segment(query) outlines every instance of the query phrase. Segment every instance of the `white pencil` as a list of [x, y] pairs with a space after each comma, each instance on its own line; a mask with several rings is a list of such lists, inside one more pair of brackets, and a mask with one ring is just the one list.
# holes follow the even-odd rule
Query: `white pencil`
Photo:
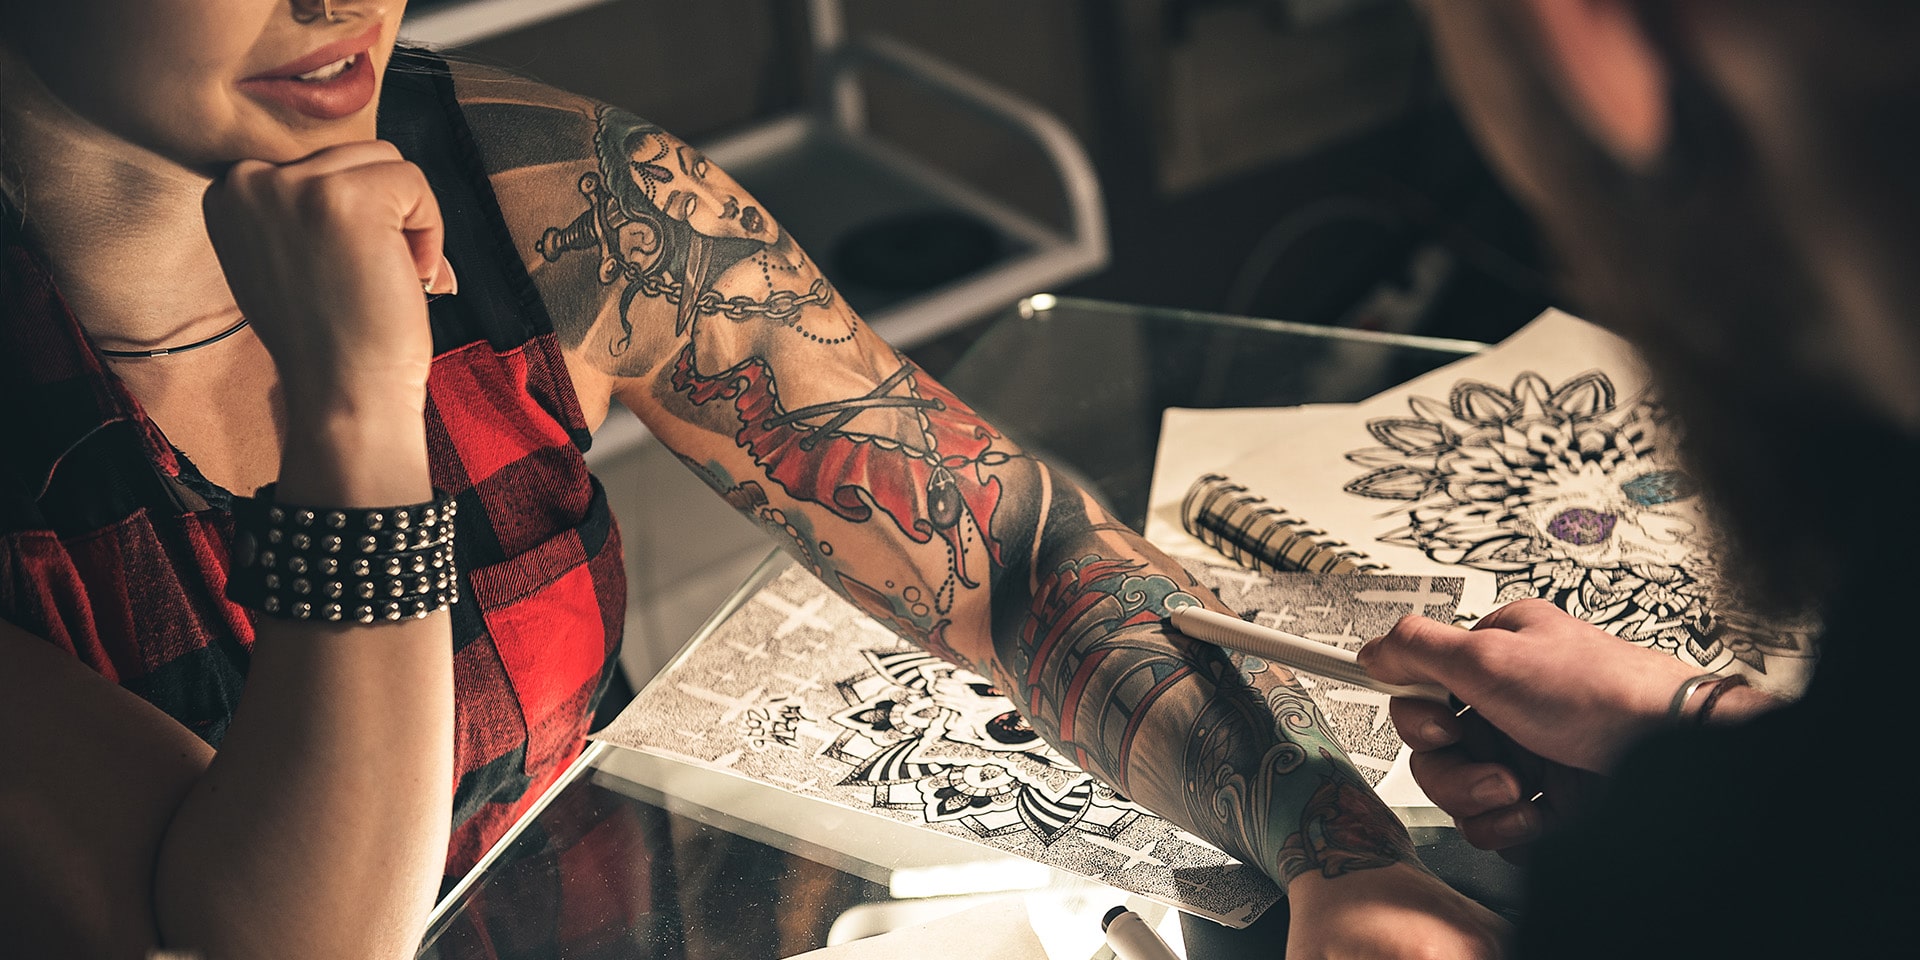
[[1173, 626], [1188, 636], [1234, 651], [1270, 660], [1301, 671], [1359, 686], [1396, 697], [1424, 699], [1451, 706], [1449, 691], [1435, 684], [1397, 685], [1375, 680], [1360, 667], [1353, 652], [1195, 606], [1176, 609], [1167, 617]]

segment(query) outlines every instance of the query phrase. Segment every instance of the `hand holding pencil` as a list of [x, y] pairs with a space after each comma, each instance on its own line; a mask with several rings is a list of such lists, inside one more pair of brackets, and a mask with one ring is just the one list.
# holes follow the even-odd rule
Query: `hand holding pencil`
[[[1168, 622], [1189, 637], [1305, 672], [1389, 694], [1396, 731], [1412, 750], [1411, 773], [1433, 802], [1452, 817], [1468, 842], [1520, 861], [1528, 844], [1575, 811], [1627, 744], [1669, 720], [1673, 691], [1699, 672], [1671, 657], [1626, 643], [1541, 599], [1512, 603], [1483, 618], [1471, 631], [1417, 616], [1404, 617], [1387, 635], [1354, 652], [1195, 606], [1170, 612]], [[1771, 702], [1742, 688], [1730, 711], [1749, 712]]]
[[[1474, 716], [1460, 717], [1440, 704], [1397, 698], [1389, 708], [1398, 733], [1413, 751], [1410, 771], [1433, 802], [1454, 817], [1465, 838], [1476, 846], [1505, 852], [1526, 845], [1576, 808], [1631, 742], [1667, 723], [1673, 692], [1700, 671], [1667, 655], [1627, 643], [1543, 600], [1524, 600], [1499, 608], [1469, 630], [1411, 616], [1359, 651], [1356, 660], [1374, 677], [1397, 683], [1440, 683], [1474, 708]], [[1541, 790], [1545, 800], [1531, 802]]]

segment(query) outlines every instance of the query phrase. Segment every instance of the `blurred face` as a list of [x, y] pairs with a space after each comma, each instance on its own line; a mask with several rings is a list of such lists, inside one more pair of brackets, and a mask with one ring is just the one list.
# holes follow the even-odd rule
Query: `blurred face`
[[[1691, 465], [1744, 562], [1729, 569], [1745, 578], [1754, 600], [1788, 607], [1848, 588], [1868, 551], [1909, 541], [1892, 526], [1920, 528], [1862, 487], [1841, 482], [1843, 466], [1873, 462], [1876, 476], [1909, 476], [1920, 467], [1920, 443], [1890, 397], [1888, 368], [1909, 384], [1919, 375], [1899, 350], [1904, 311], [1848, 311], [1824, 265], [1836, 248], [1803, 212], [1816, 210], [1860, 230], [1844, 239], [1877, 241], [1881, 219], [1906, 229], [1890, 183], [1854, 153], [1801, 177], [1767, 153], [1793, 143], [1841, 144], [1842, 138], [1805, 138], [1772, 132], [1762, 120], [1799, 111], [1800, 99], [1778, 93], [1798, 82], [1788, 63], [1761, 59], [1750, 86], [1776, 95], [1748, 103], [1742, 86], [1691, 47], [1672, 49], [1666, 58], [1674, 116], [1672, 140], [1655, 166], [1631, 170], [1599, 147], [1558, 96], [1546, 55], [1516, 2], [1445, 0], [1428, 5], [1440, 61], [1463, 113], [1489, 156], [1553, 242], [1580, 310], [1639, 344], [1668, 405], [1683, 421]], [[1860, 181], [1867, 203], [1831, 203], [1830, 185]], [[1855, 247], [1900, 255], [1914, 247], [1904, 242]], [[1883, 97], [1916, 80], [1874, 79]], [[1886, 103], [1871, 104], [1889, 122], [1909, 114]]]
[[30, 69], [51, 94], [81, 118], [116, 136], [193, 169], [210, 170], [239, 158], [287, 162], [329, 145], [372, 137], [380, 76], [389, 58], [406, 0], [333, 0], [329, 20], [319, 0], [0, 0], [0, 53]]

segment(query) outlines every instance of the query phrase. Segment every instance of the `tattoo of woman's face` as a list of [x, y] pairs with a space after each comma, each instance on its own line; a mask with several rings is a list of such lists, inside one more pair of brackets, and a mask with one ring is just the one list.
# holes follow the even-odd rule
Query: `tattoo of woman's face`
[[640, 118], [613, 108], [600, 109], [593, 146], [599, 169], [582, 176], [578, 186], [588, 208], [569, 225], [549, 228], [535, 247], [551, 263], [573, 252], [595, 251], [601, 256], [600, 283], [621, 286], [621, 331], [608, 344], [613, 357], [626, 353], [634, 334], [629, 312], [636, 299], [663, 299], [675, 306], [674, 335], [683, 335], [704, 317], [721, 314], [734, 323], [760, 319], [794, 327], [809, 309], [828, 307], [835, 299], [831, 288], [771, 219], [748, 201], [746, 192], [702, 153]]

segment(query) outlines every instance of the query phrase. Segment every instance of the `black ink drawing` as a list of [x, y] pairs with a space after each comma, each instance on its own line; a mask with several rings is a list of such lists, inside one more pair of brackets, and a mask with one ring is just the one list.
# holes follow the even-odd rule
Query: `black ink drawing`
[[1445, 401], [1419, 396], [1408, 398], [1412, 416], [1369, 419], [1365, 429], [1380, 446], [1351, 451], [1346, 458], [1367, 471], [1345, 484], [1346, 493], [1375, 500], [1404, 502], [1400, 526], [1377, 539], [1420, 550], [1435, 562], [1489, 572], [1497, 578], [1497, 603], [1538, 596], [1633, 643], [1662, 649], [1709, 670], [1737, 661], [1764, 673], [1768, 656], [1806, 657], [1811, 649], [1811, 628], [1762, 627], [1715, 572], [1717, 548], [1698, 496], [1676, 453], [1677, 427], [1657, 403], [1644, 397], [1622, 402], [1609, 375], [1596, 369], [1554, 385], [1532, 371], [1518, 374], [1508, 388], [1465, 378], [1455, 383]]
[[596, 737], [632, 748], [675, 756], [847, 807], [948, 833], [1237, 926], [1248, 924], [1282, 895], [1272, 882], [1198, 838], [1143, 810], [1071, 764], [1036, 735], [989, 679], [954, 666], [908, 644], [860, 610], [832, 594], [802, 568], [796, 566], [758, 592], [722, 626], [655, 679], [623, 714]]
[[[795, 566], [761, 590], [723, 625], [656, 679], [600, 738], [629, 747], [681, 757], [829, 802], [952, 834], [1237, 926], [1250, 922], [1281, 895], [1270, 881], [1178, 827], [1137, 807], [1110, 787], [1079, 770], [1035, 734], [991, 681], [914, 648]], [[1264, 623], [1351, 648], [1382, 633], [1405, 614], [1451, 617], [1462, 586], [1454, 577], [1262, 575], [1227, 566], [1192, 565], [1191, 572], [1231, 607]], [[1303, 675], [1301, 682], [1369, 784], [1379, 784], [1402, 748], [1386, 715], [1386, 698], [1368, 691]], [[1238, 658], [1241, 673], [1259, 690], [1278, 690], [1279, 671], [1255, 659]]]
[[[1073, 769], [1031, 729], [1005, 697], [984, 679], [921, 651], [898, 651], [891, 645], [884, 649], [862, 649], [867, 668], [833, 685], [847, 706], [828, 718], [841, 731], [823, 755], [847, 764], [849, 772], [839, 785], [871, 789], [873, 807], [913, 811], [927, 823], [956, 822], [982, 838], [1021, 833], [1047, 847], [1074, 830], [1112, 840], [1143, 813], [1103, 784], [1077, 771], [1059, 787], [1049, 786], [1042, 774]], [[982, 751], [995, 759], [968, 759]]]

